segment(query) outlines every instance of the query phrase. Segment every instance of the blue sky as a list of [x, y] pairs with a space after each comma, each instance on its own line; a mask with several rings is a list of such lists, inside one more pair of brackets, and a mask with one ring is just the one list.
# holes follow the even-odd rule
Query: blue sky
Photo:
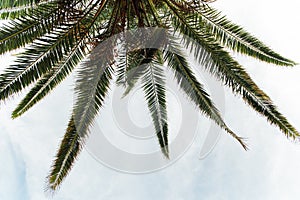
[[[139, 175], [126, 174], [115, 171], [100, 164], [85, 149], [81, 154], [79, 159], [60, 189], [52, 199], [57, 200], [106, 199], [192, 199], [218, 200], [223, 199], [279, 199], [298, 199], [300, 192], [299, 188], [300, 180], [300, 145], [289, 141], [276, 127], [269, 125], [265, 119], [254, 112], [239, 99], [233, 96], [226, 88], [226, 109], [224, 117], [231, 128], [249, 140], [250, 151], [246, 152], [229, 136], [225, 132], [221, 137], [218, 143], [210, 155], [204, 159], [199, 159], [201, 136], [198, 136], [188, 152], [178, 161], [169, 167], [154, 173]], [[72, 87], [74, 78], [70, 77], [49, 96], [22, 117], [15, 120], [10, 120], [10, 114], [23, 95], [17, 97], [0, 105], [0, 199], [11, 200], [42, 200], [48, 198], [43, 191], [45, 186], [45, 180], [68, 121], [73, 100]], [[300, 16], [298, 12], [300, 5], [298, 1], [289, 0], [284, 2], [267, 0], [263, 1], [255, 0], [220, 0], [211, 5], [218, 8], [233, 21], [241, 25], [280, 53], [300, 63], [300, 30], [299, 26]], [[300, 130], [299, 98], [300, 84], [300, 65], [293, 68], [286, 68], [265, 64], [243, 56], [234, 55], [246, 68], [260, 87], [271, 97], [282, 113]], [[10, 61], [11, 57], [1, 57], [1, 69]], [[209, 120], [203, 118], [203, 123], [210, 124]]]

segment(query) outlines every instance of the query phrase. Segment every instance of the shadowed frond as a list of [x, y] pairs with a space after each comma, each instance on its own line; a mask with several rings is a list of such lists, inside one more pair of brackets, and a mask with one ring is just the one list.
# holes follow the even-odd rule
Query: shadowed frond
[[[72, 116], [69, 122], [66, 132], [62, 141], [52, 168], [51, 172], [47, 178], [49, 183], [51, 183], [51, 184], [48, 189], [53, 190], [57, 189], [63, 180], [65, 176], [69, 173], [69, 169], [71, 168], [75, 161], [82, 148], [82, 143], [81, 139], [77, 133], [76, 126], [76, 125]], [[63, 167], [58, 167], [56, 166], [65, 166]]]
[[154, 57], [157, 52], [157, 49], [141, 49], [136, 52], [129, 52], [128, 55], [128, 66], [124, 72], [124, 82], [126, 89], [123, 95], [123, 97], [129, 94], [130, 92], [134, 87], [140, 78], [144, 75], [146, 68], [146, 67], [149, 63], [153, 62]]
[[242, 138], [238, 136], [231, 130], [227, 126], [223, 120], [218, 110], [210, 98], [209, 94], [203, 89], [203, 85], [198, 81], [194, 74], [191, 70], [189, 65], [185, 58], [183, 52], [181, 52], [180, 47], [175, 42], [175, 40], [169, 42], [169, 49], [165, 53], [165, 60], [170, 68], [174, 71], [175, 78], [179, 85], [182, 90], [187, 96], [199, 109], [201, 111], [223, 129], [235, 138], [242, 146], [247, 151], [247, 147]]
[[166, 97], [165, 80], [164, 73], [162, 67], [158, 61], [156, 61], [145, 64], [145, 68], [144, 75], [142, 79], [142, 87], [144, 91], [146, 100], [147, 100], [149, 109], [151, 114], [153, 123], [154, 125], [161, 149], [164, 155], [169, 159], [168, 138], [168, 125], [167, 118]]
[[[73, 162], [80, 151], [89, 132], [89, 128], [103, 103], [109, 87], [112, 76], [113, 70], [111, 65], [112, 61], [112, 54], [108, 53], [101, 45], [102, 49], [96, 49], [82, 66], [81, 70], [79, 72], [78, 78], [75, 89], [77, 96], [71, 120], [70, 121], [71, 127], [67, 131], [64, 139], [61, 145], [48, 178], [49, 189], [56, 190], [62, 181], [71, 169]], [[97, 57], [100, 56], [100, 61]]]
[[187, 47], [193, 47], [195, 55], [199, 63], [226, 85], [230, 87], [234, 93], [241, 95], [251, 107], [264, 116], [273, 124], [279, 127], [283, 133], [290, 137], [295, 138], [299, 136], [299, 134], [295, 128], [290, 124], [288, 122], [284, 116], [278, 112], [269, 97], [261, 90], [257, 86], [243, 68], [220, 46], [216, 43], [214, 41], [212, 36], [199, 30], [195, 29], [177, 12], [173, 9], [173, 21], [174, 25], [181, 34], [184, 34], [184, 42]]
[[155, 56], [158, 52], [167, 42], [166, 33], [165, 29], [157, 28], [150, 31], [146, 29], [141, 29], [137, 31], [126, 32], [125, 48], [121, 49], [119, 57], [120, 62], [118, 64], [118, 75], [117, 84], [123, 84], [126, 88], [123, 96], [125, 96], [130, 93], [130, 92], [140, 78], [144, 73], [146, 65], [155, 60]]

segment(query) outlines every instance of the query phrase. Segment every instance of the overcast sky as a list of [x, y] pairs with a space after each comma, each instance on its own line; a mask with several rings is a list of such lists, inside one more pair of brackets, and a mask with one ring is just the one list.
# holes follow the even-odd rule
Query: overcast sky
[[[242, 136], [248, 138], [250, 151], [246, 152], [229, 136], [223, 132], [221, 138], [212, 152], [204, 159], [199, 159], [201, 136], [197, 137], [195, 142], [184, 156], [172, 165], [155, 173], [135, 175], [118, 172], [104, 166], [98, 162], [85, 150], [80, 154], [79, 159], [68, 177], [63, 183], [61, 188], [53, 198], [55, 200], [114, 199], [204, 199], [218, 200], [223, 199], [273, 199], [277, 200], [286, 199], [294, 200], [299, 199], [300, 193], [299, 187], [300, 183], [300, 144], [296, 144], [290, 141], [275, 127], [267, 123], [266, 119], [255, 113], [238, 98], [231, 94], [226, 88], [226, 105], [225, 118], [230, 127]], [[47, 199], [43, 190], [45, 186], [44, 182], [68, 121], [73, 100], [72, 86], [73, 77], [67, 80], [52, 93], [22, 117], [15, 120], [10, 120], [10, 115], [13, 109], [24, 95], [19, 96], [0, 105], [0, 199], [11, 200], [40, 200]], [[219, 0], [211, 6], [218, 8], [232, 20], [242, 26], [281, 54], [300, 63], [300, 29], [299, 25], [300, 17], [299, 13], [300, 5], [299, 1], [293, 0], [280, 1], [268, 0], [263, 1], [255, 0]], [[300, 66], [289, 68], [275, 66], [256, 61], [250, 58], [234, 55], [247, 70], [256, 82], [273, 100], [280, 110], [299, 131], [300, 129], [300, 109], [298, 105], [300, 94]], [[13, 57], [0, 57], [1, 70]], [[203, 118], [204, 122], [210, 124], [209, 120]]]

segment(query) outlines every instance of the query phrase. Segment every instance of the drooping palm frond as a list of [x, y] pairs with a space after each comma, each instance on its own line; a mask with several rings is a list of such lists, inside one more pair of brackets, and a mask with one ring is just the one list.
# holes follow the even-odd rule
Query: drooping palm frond
[[42, 38], [35, 42], [33, 46], [27, 49], [27, 51], [20, 56], [15, 65], [9, 67], [0, 77], [0, 99], [3, 100], [7, 98], [13, 94], [20, 91], [32, 83], [40, 79], [42, 75], [46, 74], [51, 68], [63, 58], [63, 51], [69, 52], [74, 44], [76, 39], [74, 33], [73, 35], [67, 26], [66, 28], [57, 31], [55, 36], [48, 36], [46, 40]]
[[[169, 159], [168, 124], [165, 79], [163, 61], [174, 72], [174, 76], [181, 89], [186, 95], [203, 113], [231, 135], [246, 149], [247, 148], [241, 137], [237, 136], [225, 123], [209, 95], [193, 73], [193, 69], [186, 60], [187, 55], [183, 53], [177, 37], [182, 40], [181, 44], [193, 53], [199, 64], [208, 71], [236, 94], [240, 95], [253, 109], [267, 118], [270, 123], [275, 125], [290, 138], [299, 138], [299, 133], [278, 110], [270, 99], [252, 80], [245, 70], [226, 50], [230, 50], [253, 57], [262, 61], [282, 66], [292, 66], [296, 63], [281, 56], [239, 26], [229, 21], [217, 11], [206, 4], [204, 0], [195, 1], [185, 0], [91, 0], [27, 0], [15, 1], [5, 0], [0, 2], [0, 19], [14, 19], [0, 26], [0, 55], [18, 49], [25, 48], [23, 53], [19, 54], [15, 63], [4, 71], [0, 76], [0, 100], [4, 100], [21, 91], [26, 87], [33, 85], [33, 87], [12, 113], [13, 118], [20, 116], [28, 110], [48, 94], [60, 83], [79, 65], [75, 90], [76, 98], [67, 130], [58, 151], [47, 181], [49, 190], [56, 190], [69, 172], [84, 145], [95, 118], [103, 104], [109, 90], [110, 83], [116, 75], [117, 84], [126, 86], [125, 96], [141, 79], [141, 83], [161, 149], [165, 157]], [[168, 33], [174, 33], [173, 37]]]
[[146, 68], [147, 65], [153, 61], [154, 56], [157, 51], [157, 49], [140, 49], [135, 52], [127, 52], [124, 62], [118, 65], [119, 72], [118, 75], [118, 80], [117, 82], [119, 85], [122, 84], [124, 85], [126, 89], [123, 95], [124, 96], [128, 95], [132, 89], [133, 89], [140, 78], [144, 75]]
[[184, 42], [187, 47], [191, 46], [194, 48], [195, 56], [200, 64], [206, 68], [209, 72], [215, 76], [225, 84], [231, 88], [234, 93], [241, 95], [243, 98], [251, 107], [264, 116], [273, 124], [277, 126], [288, 136], [294, 138], [299, 136], [298, 131], [290, 124], [288, 122], [284, 116], [278, 112], [269, 97], [261, 90], [258, 87], [238, 62], [233, 59], [222, 47], [215, 42], [212, 36], [207, 33], [193, 27], [194, 21], [186, 19], [182, 16], [182, 14], [172, 8], [173, 14], [172, 20], [174, 25], [179, 32], [184, 35]]
[[[56, 156], [56, 159], [53, 164], [52, 169], [48, 177], [49, 185], [49, 189], [56, 190], [59, 186], [62, 180], [66, 177], [72, 166], [73, 162], [82, 148], [89, 132], [89, 129], [95, 117], [102, 106], [109, 88], [109, 84], [112, 79], [113, 67], [112, 69], [113, 57], [112, 52], [109, 52], [105, 49], [101, 49], [97, 48], [89, 57], [89, 60], [83, 64], [77, 79], [75, 90], [77, 96], [73, 111], [73, 113], [64, 138], [62, 142], [59, 150]], [[98, 59], [100, 57], [100, 62]]]
[[[153, 123], [154, 125], [161, 149], [165, 156], [169, 159], [168, 136], [168, 121], [167, 117], [166, 98], [165, 79], [163, 70], [161, 64], [163, 64], [159, 61], [159, 57], [155, 61], [148, 63], [150, 64], [145, 64], [145, 69], [144, 74], [142, 80], [142, 87], [144, 91], [146, 100], [147, 100], [149, 109], [151, 114]], [[154, 55], [158, 57], [159, 55]]]
[[271, 49], [237, 25], [227, 20], [224, 16], [220, 16], [220, 13], [213, 9], [207, 6], [203, 6], [199, 11], [200, 13], [197, 17], [198, 23], [200, 24], [199, 27], [206, 27], [207, 31], [212, 35], [223, 45], [236, 52], [248, 55], [263, 61], [266, 62], [282, 66], [293, 66], [297, 63], [285, 58], [271, 50]]
[[125, 48], [121, 48], [120, 55], [118, 55], [120, 61], [117, 66], [118, 66], [118, 75], [117, 84], [123, 84], [126, 88], [123, 96], [125, 96], [130, 92], [137, 82], [142, 76], [144, 74], [145, 68], [149, 63], [154, 62], [155, 56], [161, 48], [165, 46], [167, 42], [166, 33], [165, 29], [161, 28], [154, 29], [140, 29], [136, 31], [129, 31], [125, 32]]
[[86, 45], [84, 40], [82, 41], [71, 51], [69, 55], [66, 56], [58, 63], [47, 73], [42, 77], [30, 91], [13, 112], [11, 117], [15, 118], [21, 115], [33, 106], [42, 99], [58, 85], [62, 81], [67, 77], [86, 55], [91, 52]]
[[[83, 28], [90, 28], [95, 22], [98, 15], [93, 15], [93, 12], [88, 12], [80, 15], [73, 19], [74, 21], [63, 25], [52, 31], [50, 35], [38, 39], [23, 53], [18, 58], [15, 65], [9, 67], [4, 73], [0, 75], [0, 99], [3, 100], [18, 92], [24, 88], [40, 79], [45, 74], [49, 72], [52, 68], [63, 60], [67, 55], [67, 57], [75, 51], [82, 42], [89, 42], [87, 39], [90, 33], [89, 30]], [[91, 9], [97, 6], [95, 3]], [[102, 9], [101, 4], [99, 9]]]
[[[282, 66], [292, 66], [297, 63], [285, 58], [272, 50], [256, 38], [246, 31], [241, 27], [229, 21], [226, 17], [221, 15], [221, 13], [204, 3], [197, 1], [194, 6], [181, 0], [180, 7], [178, 4], [174, 4], [179, 11], [180, 12], [184, 13], [186, 19], [193, 23], [193, 28], [200, 30], [205, 30], [211, 35], [222, 45], [236, 52], [244, 54], [255, 58], [265, 62], [274, 64]], [[179, 9], [183, 7], [187, 9]], [[175, 0], [169, 0], [173, 2]]]
[[[69, 173], [69, 169], [71, 168], [75, 161], [82, 148], [82, 143], [81, 139], [77, 133], [76, 125], [74, 121], [73, 117], [72, 117], [69, 122], [65, 135], [62, 141], [55, 160], [52, 169], [51, 173], [48, 175], [47, 179], [49, 180], [47, 184], [49, 184], [49, 188], [47, 188], [47, 190], [49, 189], [53, 191], [58, 188], [61, 183], [66, 175]], [[58, 166], [65, 166], [63, 167], [56, 167]]]
[[[12, 117], [15, 118], [19, 116], [25, 112], [33, 106], [50, 92], [54, 88], [69, 75], [69, 74], [80, 62], [84, 57], [91, 53], [94, 48], [91, 46], [89, 46], [85, 43], [90, 43], [89, 34], [91, 33], [88, 31], [80, 33], [80, 38], [75, 41], [74, 45], [70, 45], [72, 49], [69, 51], [65, 51], [65, 54], [61, 60], [52, 67], [49, 72], [47, 72], [31, 90], [12, 113]], [[86, 26], [89, 27], [93, 26], [97, 19], [99, 15], [93, 15], [91, 16], [86, 16], [91, 18], [88, 18], [83, 21]], [[104, 7], [100, 7], [101, 9]]]
[[126, 90], [124, 93], [124, 97], [128, 94], [138, 81], [143, 75], [145, 71], [146, 66], [150, 63], [154, 61], [155, 54], [158, 52], [159, 47], [163, 46], [163, 42], [161, 41], [160, 36], [162, 36], [160, 32], [152, 33], [146, 29], [142, 29], [140, 30], [131, 32], [129, 31], [125, 32], [124, 36], [125, 41], [123, 42], [119, 52], [118, 59], [119, 61], [117, 65], [118, 66], [117, 75], [117, 84], [119, 85], [123, 84], [126, 88]]
[[165, 52], [165, 59], [169, 67], [174, 70], [175, 77], [180, 87], [191, 101], [207, 116], [223, 129], [235, 138], [242, 145], [245, 150], [247, 150], [247, 147], [242, 138], [238, 136], [226, 125], [221, 116], [218, 110], [210, 98], [208, 93], [204, 90], [203, 86], [197, 79], [191, 70], [189, 65], [185, 58], [183, 52], [181, 52], [180, 47], [175, 42], [177, 41], [174, 39], [169, 42], [169, 47], [167, 52]]
[[[163, 46], [163, 42], [161, 36], [164, 31], [157, 29], [157, 31], [140, 30], [136, 32], [127, 32], [122, 36], [126, 38], [121, 49], [121, 55], [117, 55], [121, 58], [117, 64], [118, 68], [117, 75], [117, 84], [124, 84], [126, 88], [124, 95], [127, 95], [135, 85], [139, 79], [142, 79], [142, 86], [155, 129], [162, 152], [166, 158], [169, 158], [168, 137], [168, 132], [167, 113], [165, 91], [165, 83], [164, 72], [162, 68], [162, 60], [160, 57], [159, 47]], [[151, 46], [152, 48], [147, 48]]]

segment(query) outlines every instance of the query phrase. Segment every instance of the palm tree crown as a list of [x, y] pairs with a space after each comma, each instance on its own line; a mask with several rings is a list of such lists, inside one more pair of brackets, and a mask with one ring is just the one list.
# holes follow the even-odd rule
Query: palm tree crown
[[167, 67], [174, 73], [174, 77], [181, 89], [199, 110], [232, 136], [247, 150], [244, 140], [235, 134], [225, 123], [210, 97], [194, 74], [192, 69], [183, 53], [182, 48], [190, 49], [198, 63], [237, 95], [242, 97], [244, 101], [256, 111], [266, 117], [269, 122], [277, 126], [287, 137], [294, 139], [300, 137], [298, 132], [277, 109], [270, 99], [253, 81], [241, 65], [229, 54], [228, 50], [247, 55], [265, 62], [281, 66], [294, 66], [294, 62], [279, 55], [239, 26], [229, 21], [217, 11], [208, 5], [208, 1], [199, 0], [57, 0], [24, 0], [20, 1], [1, 1], [0, 10], [1, 19], [10, 19], [0, 29], [0, 54], [4, 54], [13, 50], [22, 49], [22, 53], [18, 54], [15, 64], [8, 67], [0, 76], [0, 100], [4, 100], [20, 92], [25, 88], [34, 84], [29, 92], [12, 113], [13, 118], [19, 117], [43, 98], [72, 72], [75, 67], [79, 68], [75, 87], [76, 99], [67, 129], [48, 177], [48, 185], [50, 190], [56, 190], [67, 175], [84, 144], [89, 132], [89, 128], [103, 104], [112, 80], [126, 88], [125, 95], [141, 80], [141, 86], [145, 95], [162, 152], [165, 156], [169, 157], [168, 140], [168, 131], [165, 81], [164, 68]]

